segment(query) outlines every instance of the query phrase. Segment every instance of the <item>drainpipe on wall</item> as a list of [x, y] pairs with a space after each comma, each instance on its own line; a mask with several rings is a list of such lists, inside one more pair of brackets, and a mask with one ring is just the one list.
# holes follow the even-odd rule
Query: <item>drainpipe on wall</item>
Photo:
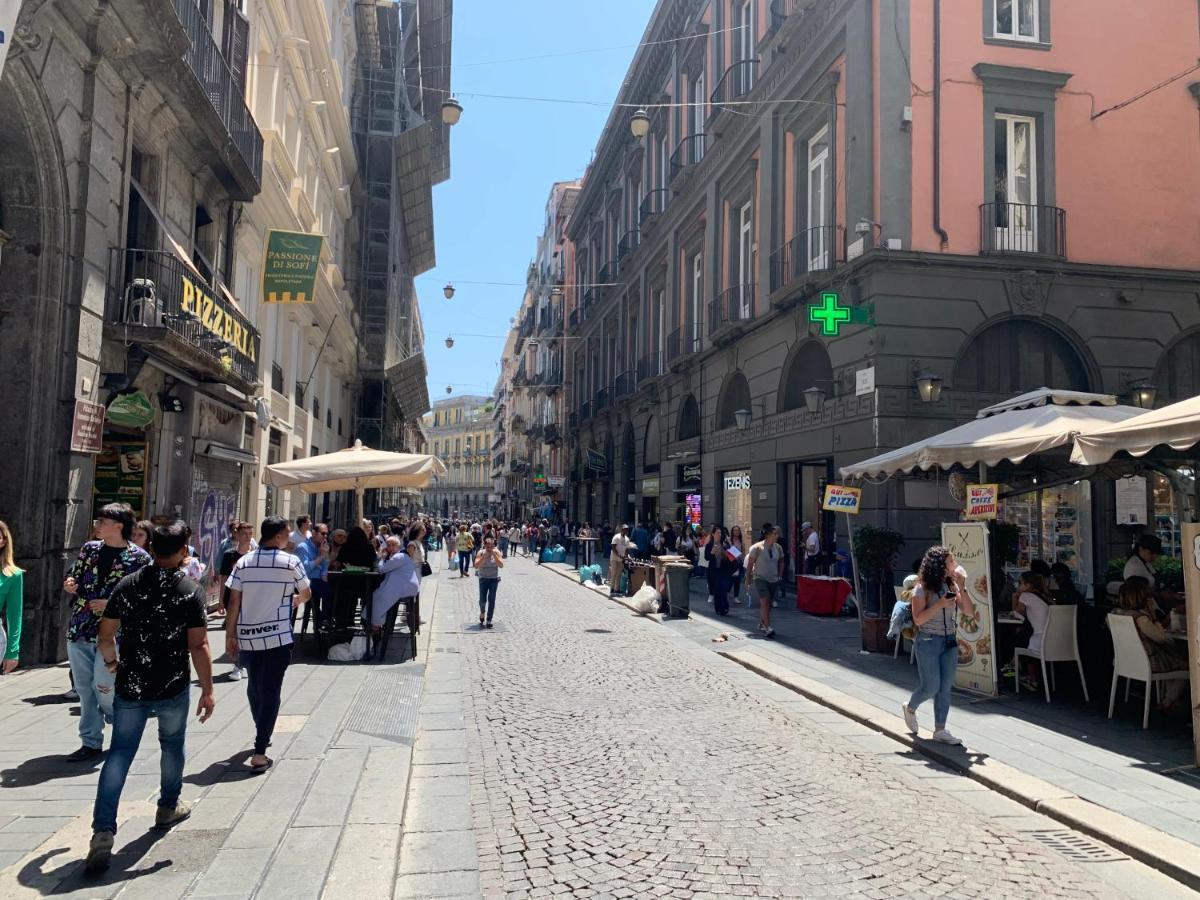
[[934, 0], [933, 15], [933, 181], [932, 189], [933, 197], [933, 228], [940, 238], [941, 250], [945, 250], [949, 241], [948, 234], [941, 224], [941, 183], [940, 179], [941, 161], [941, 30], [940, 26], [941, 0]]

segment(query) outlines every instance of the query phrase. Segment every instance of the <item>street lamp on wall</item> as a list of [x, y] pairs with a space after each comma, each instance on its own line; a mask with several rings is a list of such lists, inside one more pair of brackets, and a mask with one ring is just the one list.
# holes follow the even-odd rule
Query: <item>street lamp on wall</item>
[[825, 393], [823, 389], [815, 386], [806, 389], [803, 393], [804, 400], [807, 410], [811, 413], [818, 413], [822, 410], [825, 399]]
[[1157, 389], [1150, 381], [1143, 380], [1131, 385], [1131, 395], [1134, 406], [1144, 409], [1153, 409], [1157, 396]]
[[739, 409], [734, 412], [736, 427], [741, 431], [746, 431], [749, 427], [752, 421], [753, 415], [751, 409]]
[[943, 379], [939, 376], [928, 371], [924, 371], [916, 376], [917, 391], [923, 403], [933, 403], [939, 401], [942, 390]]

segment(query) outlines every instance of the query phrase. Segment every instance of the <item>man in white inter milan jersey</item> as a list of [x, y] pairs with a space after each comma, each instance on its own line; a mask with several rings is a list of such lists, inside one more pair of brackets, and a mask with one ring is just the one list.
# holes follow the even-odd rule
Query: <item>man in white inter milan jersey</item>
[[256, 730], [253, 754], [249, 760], [250, 770], [262, 773], [271, 767], [272, 761], [266, 754], [278, 716], [283, 679], [290, 660], [293, 638], [291, 623], [293, 608], [304, 604], [311, 596], [310, 585], [301, 560], [285, 550], [289, 540], [288, 520], [272, 515], [261, 522], [259, 547], [239, 559], [226, 584], [230, 591], [226, 624], [226, 651], [246, 673], [248, 701]]

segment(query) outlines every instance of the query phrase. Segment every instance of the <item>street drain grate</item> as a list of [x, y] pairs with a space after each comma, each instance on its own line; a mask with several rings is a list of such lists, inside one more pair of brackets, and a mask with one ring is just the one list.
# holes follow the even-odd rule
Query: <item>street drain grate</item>
[[415, 739], [418, 707], [424, 667], [410, 664], [385, 672], [369, 674], [351, 705], [343, 724], [343, 731], [351, 731], [409, 744]]
[[1070, 860], [1078, 862], [1113, 862], [1127, 859], [1125, 855], [1076, 833], [1068, 830], [1036, 830], [1027, 833], [1035, 840]]

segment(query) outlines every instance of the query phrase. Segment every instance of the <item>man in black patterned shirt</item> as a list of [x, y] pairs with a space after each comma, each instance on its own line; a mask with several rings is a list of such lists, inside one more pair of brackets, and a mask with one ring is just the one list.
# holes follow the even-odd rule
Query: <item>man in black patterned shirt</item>
[[[180, 571], [191, 533], [183, 521], [155, 528], [151, 540], [154, 564], [122, 579], [115, 587], [99, 626], [98, 651], [108, 669], [116, 673], [112, 743], [100, 776], [93, 818], [93, 835], [85, 866], [90, 873], [108, 868], [115, 834], [119, 799], [149, 716], [157, 716], [161, 757], [160, 766], [161, 788], [155, 827], [166, 829], [190, 816], [190, 806], [180, 800], [190, 685], [189, 655], [199, 677], [201, 695], [196, 712], [203, 724], [215, 709], [203, 590]], [[116, 636], [121, 631], [121, 655], [117, 661]]]

